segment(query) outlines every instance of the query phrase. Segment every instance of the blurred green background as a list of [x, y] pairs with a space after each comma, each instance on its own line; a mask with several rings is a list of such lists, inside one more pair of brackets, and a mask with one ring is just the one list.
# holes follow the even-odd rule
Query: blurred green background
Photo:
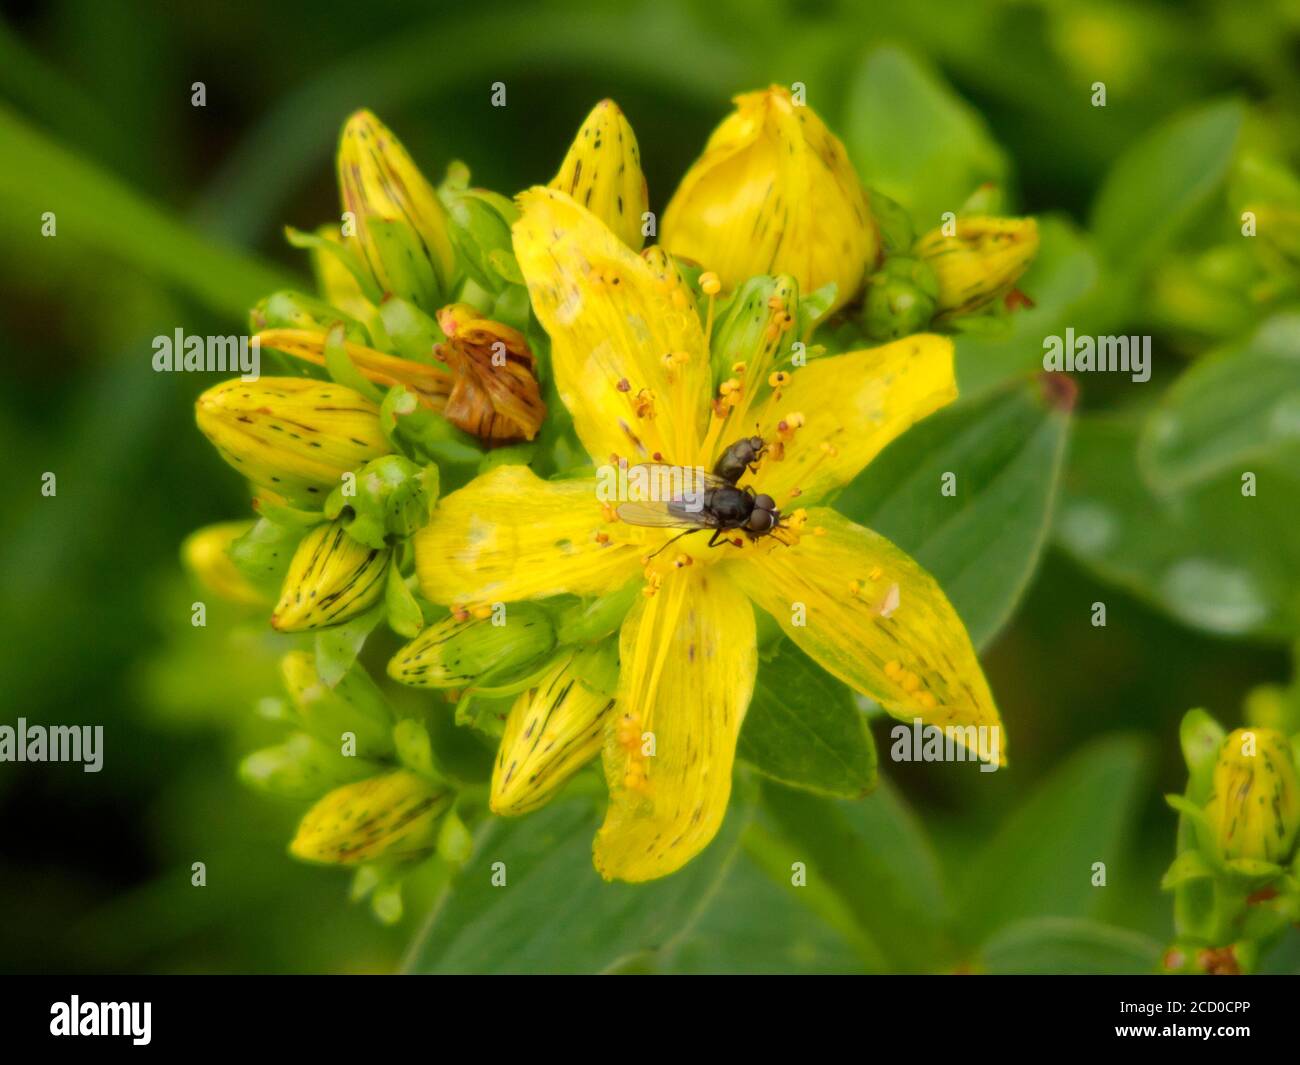
[[[293, 863], [284, 852], [300, 809], [245, 792], [234, 776], [241, 755], [279, 736], [252, 708], [277, 688], [275, 639], [211, 606], [207, 630], [188, 623], [195, 592], [179, 565], [178, 544], [196, 526], [245, 513], [245, 490], [193, 426], [193, 399], [212, 379], [151, 371], [151, 338], [160, 333], [234, 333], [254, 299], [286, 281], [307, 288], [305, 259], [282, 240], [283, 224], [309, 228], [338, 213], [332, 154], [341, 120], [359, 105], [374, 108], [433, 176], [455, 157], [468, 162], [478, 183], [507, 192], [550, 179], [586, 110], [605, 95], [620, 102], [639, 138], [654, 211], [659, 211], [737, 91], [801, 80], [811, 105], [852, 144], [852, 97], [870, 50], [896, 44], [968, 100], [1011, 162], [1008, 183], [1016, 209], [1087, 227], [1112, 163], [1174, 116], [1207, 101], [1240, 100], [1271, 144], [1296, 145], [1300, 4], [1025, 2], [869, 4], [738, 1], [447, 5], [283, 3], [248, 8], [93, 0], [0, 4], [0, 256], [3, 398], [0, 433], [10, 504], [3, 508], [0, 719], [105, 726], [104, 771], [87, 775], [74, 765], [0, 765], [0, 968], [9, 971], [388, 971], [397, 965], [421, 915], [387, 928], [347, 901], [345, 877]], [[948, 868], [959, 868], [1065, 762], [1096, 741], [1125, 764], [1109, 788], [1118, 860], [1094, 915], [1163, 943], [1173, 934], [1169, 902], [1157, 885], [1173, 851], [1174, 817], [1159, 798], [1185, 782], [1176, 726], [1185, 709], [1202, 704], [1233, 725], [1249, 689], [1290, 677], [1287, 641], [1272, 633], [1209, 634], [1175, 621], [1131, 579], [1104, 584], [1096, 570], [1050, 544], [1014, 617], [984, 656], [1013, 747], [1011, 769], [990, 776], [882, 761], [882, 774], [914, 805]], [[1153, 396], [1213, 339], [1157, 330]], [[1081, 381], [1083, 414], [1148, 402], [1123, 379]], [[494, 81], [508, 84], [508, 107], [487, 106]], [[58, 237], [40, 237], [42, 211], [58, 213]], [[207, 863], [208, 887], [189, 886], [193, 861]], [[1055, 831], [1028, 842], [1048, 853], [1064, 844]], [[1094, 81], [1108, 85], [1107, 108], [1089, 106]], [[44, 471], [58, 474], [57, 497], [39, 494]], [[1089, 624], [1095, 601], [1108, 603], [1107, 627]], [[191, 106], [193, 82], [206, 83], [206, 107]], [[1181, 229], [1193, 248], [1211, 243]]]

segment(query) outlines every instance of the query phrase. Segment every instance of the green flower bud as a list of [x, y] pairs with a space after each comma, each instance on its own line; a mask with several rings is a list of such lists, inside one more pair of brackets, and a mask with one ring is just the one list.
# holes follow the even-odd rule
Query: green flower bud
[[303, 733], [294, 733], [285, 743], [253, 752], [242, 760], [239, 767], [240, 778], [247, 785], [264, 793], [287, 799], [314, 800], [341, 784], [366, 778], [376, 770], [375, 765], [362, 759], [343, 756], [337, 747], [330, 747]]
[[440, 306], [450, 292], [456, 264], [444, 209], [437, 195], [396, 137], [370, 112], [362, 109], [350, 117], [343, 129], [338, 154], [338, 170], [343, 209], [355, 215], [356, 235], [352, 238], [382, 291], [409, 299], [428, 311]]
[[791, 275], [774, 276], [758, 275], [744, 282], [718, 313], [711, 344], [713, 372], [716, 384], [756, 373], [761, 377], [763, 367], [770, 368], [792, 339], [790, 327], [798, 311], [799, 299], [798, 284]]
[[499, 293], [509, 283], [521, 284], [522, 278], [513, 252], [511, 226], [518, 216], [518, 211], [510, 200], [485, 190], [444, 186], [439, 190], [449, 217], [449, 230], [459, 258], [469, 276], [488, 292]]
[[454, 793], [444, 785], [436, 785], [424, 777], [405, 769], [336, 788], [317, 802], [304, 817], [289, 848], [292, 855], [307, 861], [338, 864], [355, 864], [383, 857], [394, 859], [412, 858], [430, 852], [436, 840], [439, 820], [454, 802]]
[[211, 388], [199, 397], [196, 407], [196, 423], [226, 461], [260, 489], [296, 504], [320, 505], [345, 472], [391, 451], [379, 423], [379, 408], [354, 391], [338, 384], [301, 378], [263, 378], [257, 382], [229, 381]]
[[379, 690], [363, 668], [355, 664], [332, 689], [321, 681], [312, 654], [296, 650], [285, 656], [281, 663], [282, 676], [303, 727], [326, 746], [342, 750], [345, 732], [355, 736], [355, 753], [361, 757], [384, 758], [394, 750], [392, 734], [393, 717]]
[[973, 216], [957, 218], [955, 234], [949, 237], [941, 226], [924, 235], [916, 244], [912, 253], [932, 267], [939, 281], [938, 307], [941, 313], [953, 315], [970, 313], [981, 308], [1010, 290], [1036, 256], [1039, 243], [1037, 224], [1033, 218], [1002, 218]]
[[1215, 767], [1211, 794], [1205, 811], [1222, 857], [1230, 862], [1236, 860], [1282, 864], [1289, 859], [1300, 825], [1300, 786], [1293, 751], [1286, 737], [1270, 728], [1237, 729], [1224, 739]]
[[271, 626], [282, 632], [298, 632], [342, 623], [365, 613], [383, 597], [391, 550], [368, 547], [349, 537], [341, 521], [336, 521], [311, 528], [300, 542], [292, 560], [282, 588], [281, 596], [271, 617]]
[[536, 604], [521, 602], [481, 608], [473, 617], [461, 611], [427, 628], [389, 662], [388, 675], [401, 682], [416, 687], [450, 689], [507, 684], [511, 678], [526, 676], [555, 647], [554, 628], [547, 612]]
[[873, 339], [883, 341], [898, 339], [927, 329], [937, 310], [939, 298], [939, 281], [932, 268], [920, 260], [904, 256], [887, 259], [882, 268], [868, 279], [863, 311], [863, 324], [868, 335]]
[[334, 490], [326, 502], [325, 513], [330, 519], [338, 519], [353, 539], [376, 550], [395, 544], [427, 523], [438, 494], [439, 475], [436, 466], [421, 466], [399, 455], [388, 455], [368, 463], [356, 473], [355, 484], [345, 483]]

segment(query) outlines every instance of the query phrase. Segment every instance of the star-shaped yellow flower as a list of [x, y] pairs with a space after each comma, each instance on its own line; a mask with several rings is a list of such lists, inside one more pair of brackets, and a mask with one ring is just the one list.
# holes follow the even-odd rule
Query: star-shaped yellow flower
[[[920, 334], [877, 348], [818, 358], [790, 370], [775, 368], [779, 344], [766, 344], [723, 385], [723, 403], [714, 397], [709, 343], [692, 295], [669, 256], [655, 246], [638, 255], [562, 190], [535, 188], [521, 195], [513, 243], [537, 316], [551, 338], [554, 382], [594, 463], [658, 461], [710, 470], [725, 447], [756, 432], [772, 446], [749, 482], [792, 517], [783, 537], [744, 538], [708, 549], [705, 536], [688, 537], [646, 562], [677, 531], [629, 526], [598, 498], [595, 479], [543, 481], [523, 466], [501, 466], [443, 499], [432, 521], [414, 539], [423, 593], [434, 602], [471, 606], [568, 594], [608, 594], [645, 571], [646, 591], [622, 622], [616, 700], [604, 724], [603, 760], [611, 801], [593, 850], [596, 867], [607, 878], [643, 881], [675, 871], [710, 842], [726, 812], [737, 740], [754, 685], [757, 659], [753, 604], [772, 615], [791, 639], [827, 670], [901, 719], [944, 725], [998, 725], [998, 714], [962, 623], [933, 578], [891, 542], [815, 503], [858, 473], [891, 439], [956, 396], [950, 340]], [[790, 327], [790, 316], [777, 295], [766, 308], [774, 331]], [[594, 705], [600, 700], [570, 700], [556, 705]]]

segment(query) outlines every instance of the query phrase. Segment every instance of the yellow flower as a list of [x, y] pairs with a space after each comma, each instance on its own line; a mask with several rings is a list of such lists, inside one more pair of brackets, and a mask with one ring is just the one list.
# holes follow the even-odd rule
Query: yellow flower
[[280, 598], [270, 619], [272, 627], [282, 632], [298, 632], [341, 623], [359, 615], [376, 604], [383, 594], [391, 549], [376, 550], [360, 543], [347, 534], [341, 520], [315, 526], [307, 532], [297, 547], [284, 581]]
[[381, 430], [378, 408], [355, 391], [342, 385], [299, 378], [263, 378], [255, 382], [232, 380], [208, 389], [196, 403], [196, 423], [225, 459], [257, 487], [295, 503], [320, 504], [339, 483], [342, 474], [392, 450]]
[[411, 771], [401, 770], [339, 787], [321, 798], [303, 818], [289, 852], [302, 860], [326, 863], [355, 864], [381, 858], [410, 858], [433, 849], [438, 823], [455, 798], [450, 789], [436, 785]]
[[[856, 475], [891, 439], [956, 396], [950, 340], [922, 334], [875, 349], [815, 359], [772, 388], [776, 345], [759, 346], [720, 410], [712, 404], [710, 357], [701, 321], [669, 259], [654, 247], [638, 257], [595, 217], [562, 192], [537, 188], [523, 194], [513, 242], [537, 316], [551, 337], [553, 374], [581, 441], [599, 466], [618, 456], [711, 469], [726, 447], [756, 432], [773, 445], [750, 482], [784, 508], [809, 506], [774, 535], [708, 549], [702, 536], [688, 537], [646, 562], [678, 530], [629, 527], [599, 498], [596, 479], [542, 481], [524, 466], [499, 466], [441, 501], [430, 524], [415, 535], [417, 569], [425, 595], [435, 602], [473, 604], [566, 594], [607, 595], [644, 571], [647, 590], [622, 623], [617, 701], [601, 745], [611, 802], [593, 854], [604, 877], [643, 881], [675, 871], [711, 841], [726, 812], [737, 740], [758, 668], [752, 603], [771, 614], [794, 642], [829, 671], [900, 718], [941, 725], [998, 726], [998, 714], [963, 625], [932, 577], [887, 540], [813, 503]], [[779, 295], [767, 307], [775, 324], [789, 317]]]
[[956, 233], [952, 236], [945, 235], [942, 227], [936, 228], [918, 240], [912, 254], [928, 264], [939, 278], [938, 311], [952, 315], [971, 312], [1009, 291], [1034, 259], [1038, 251], [1039, 239], [1036, 221], [1030, 218], [958, 217], [955, 223]]
[[702, 156], [687, 173], [663, 217], [663, 246], [674, 254], [697, 261], [717, 275], [729, 290], [758, 274], [791, 274], [805, 293], [833, 281], [838, 288], [832, 310], [854, 300], [879, 251], [879, 236], [862, 187], [842, 144], [809, 107], [796, 104], [788, 90], [777, 86], [735, 97], [736, 110], [713, 133]]
[[229, 546], [253, 526], [253, 521], [230, 521], [207, 526], [197, 530], [189, 535], [181, 546], [182, 558], [205, 589], [230, 602], [252, 605], [266, 605], [268, 597], [252, 584], [232, 561], [228, 553]]
[[455, 253], [447, 228], [446, 213], [436, 193], [391, 131], [369, 110], [359, 110], [348, 119], [342, 132], [338, 153], [338, 174], [343, 209], [353, 215], [356, 233], [345, 241], [358, 250], [382, 290], [392, 293], [432, 311], [449, 292], [455, 271]]
[[1300, 827], [1300, 783], [1290, 743], [1282, 733], [1268, 728], [1237, 729], [1223, 740], [1214, 770], [1212, 792], [1205, 811], [1223, 857], [1229, 861], [1244, 859], [1281, 864], [1288, 860]]
[[638, 144], [630, 124], [615, 102], [607, 99], [597, 104], [584, 121], [550, 187], [565, 192], [607, 224], [622, 241], [635, 251], [643, 245], [643, 214], [648, 211], [648, 188], [641, 168]]

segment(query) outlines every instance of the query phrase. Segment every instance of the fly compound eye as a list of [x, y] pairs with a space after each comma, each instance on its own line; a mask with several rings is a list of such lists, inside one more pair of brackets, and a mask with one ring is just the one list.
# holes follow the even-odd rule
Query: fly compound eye
[[772, 514], [769, 510], [760, 509], [756, 506], [751, 513], [746, 525], [749, 531], [756, 533], [764, 533], [770, 531], [775, 521]]
[[775, 513], [777, 508], [774, 499], [770, 495], [764, 494], [755, 495], [754, 504], [755, 509]]

